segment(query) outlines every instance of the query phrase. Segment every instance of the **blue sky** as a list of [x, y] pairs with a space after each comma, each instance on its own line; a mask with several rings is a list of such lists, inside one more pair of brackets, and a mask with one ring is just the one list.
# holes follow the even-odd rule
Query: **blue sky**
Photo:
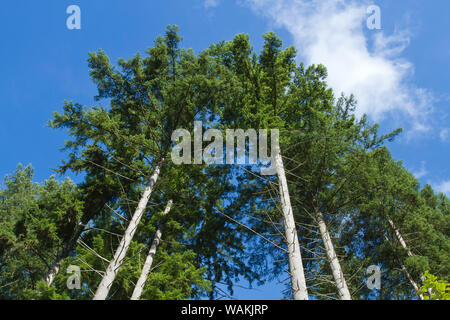
[[[450, 194], [450, 171], [448, 167], [450, 152], [450, 18], [450, 2], [446, 0], [349, 1], [345, 0], [169, 0], [160, 1], [140, 0], [127, 1], [120, 0], [17, 0], [3, 2], [0, 14], [0, 32], [2, 36], [0, 55], [0, 109], [0, 172], [1, 178], [14, 171], [18, 163], [34, 165], [36, 181], [44, 181], [65, 156], [59, 150], [67, 137], [64, 132], [51, 130], [46, 125], [53, 111], [61, 111], [63, 100], [70, 99], [85, 105], [94, 105], [95, 86], [90, 81], [86, 60], [88, 53], [102, 48], [114, 62], [121, 57], [128, 58], [150, 46], [157, 35], [162, 34], [168, 24], [177, 24], [184, 39], [183, 46], [192, 48], [197, 52], [220, 40], [230, 40], [238, 33], [248, 33], [255, 48], [260, 51], [263, 33], [273, 30], [283, 39], [285, 45], [295, 45], [299, 51], [299, 61], [325, 64], [329, 70], [329, 83], [337, 92], [354, 93], [359, 101], [358, 114], [367, 113], [372, 120], [379, 122], [384, 132], [401, 126], [406, 130], [390, 147], [395, 158], [404, 161], [404, 165], [424, 184], [429, 183], [437, 190]], [[235, 297], [243, 299], [279, 299], [281, 287], [271, 284], [257, 290], [238, 289]], [[76, 4], [81, 8], [81, 30], [69, 30], [66, 26], [66, 7]], [[381, 14], [381, 30], [371, 30], [366, 27], [367, 7], [373, 4], [379, 6]]]

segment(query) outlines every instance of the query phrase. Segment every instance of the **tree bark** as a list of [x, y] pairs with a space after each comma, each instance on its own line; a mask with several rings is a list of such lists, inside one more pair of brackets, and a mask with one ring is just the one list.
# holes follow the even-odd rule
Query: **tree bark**
[[50, 268], [45, 275], [44, 278], [48, 286], [51, 286], [58, 273], [59, 272], [62, 261], [67, 255], [67, 245], [65, 245], [61, 251], [58, 254], [55, 261], [54, 262], [50, 267]]
[[337, 256], [335, 252], [333, 244], [326, 225], [322, 212], [317, 208], [315, 208], [315, 212], [317, 221], [321, 235], [325, 248], [327, 257], [330, 264], [331, 269], [335, 284], [337, 288], [339, 296], [341, 300], [351, 300], [351, 296], [343, 273]]
[[[161, 225], [157, 230], [153, 241], [148, 254], [145, 262], [140, 276], [137, 282], [132, 295], [131, 300], [139, 300], [142, 294], [144, 287], [152, 266], [154, 256], [155, 256], [159, 243], [160, 243], [164, 226], [162, 223]], [[170, 212], [173, 202], [174, 201], [170, 200], [167, 205], [164, 211], [163, 216], [164, 217]]]
[[[403, 264], [401, 264], [402, 269], [408, 279], [413, 287], [416, 293], [418, 293], [420, 289], [417, 284], [412, 277], [408, 271], [405, 265]], [[419, 297], [422, 300], [424, 300], [424, 298], [423, 294], [420, 294]]]
[[74, 234], [66, 243], [58, 253], [54, 261], [44, 276], [44, 280], [48, 286], [51, 286], [59, 271], [62, 261], [70, 255], [71, 251], [76, 248], [78, 240], [86, 229], [86, 225], [94, 216], [100, 212], [109, 201], [113, 198], [114, 190], [108, 189], [108, 191], [95, 189], [95, 192], [89, 192], [87, 199], [82, 199], [89, 204], [89, 209], [86, 208], [78, 224], [74, 230]]
[[397, 239], [400, 243], [401, 245], [407, 253], [407, 254], [409, 257], [413, 257], [414, 256], [407, 246], [406, 242], [400, 232], [395, 225], [392, 219], [388, 216], [387, 215], [387, 219], [392, 228], [393, 229]]
[[107, 298], [109, 291], [126, 255], [134, 235], [146, 208], [148, 202], [160, 173], [161, 167], [164, 160], [163, 158], [157, 165], [153, 174], [150, 179], [150, 181], [144, 191], [138, 205], [115, 253], [95, 293], [93, 300], [104, 300]]
[[[387, 215], [387, 219], [389, 223], [393, 229], [397, 238], [401, 245], [404, 249], [409, 257], [414, 257], [414, 255], [408, 247], [405, 240], [404, 239], [399, 230], [395, 225], [392, 219], [388, 216]], [[425, 277], [421, 272], [420, 276], [420, 280], [423, 282], [425, 282]], [[432, 294], [431, 289], [429, 289], [428, 292], [431, 297]], [[424, 299], [423, 295], [422, 295], [419, 297], [423, 300]]]
[[[402, 270], [414, 289], [416, 293], [420, 290], [420, 289], [417, 284], [412, 277], [404, 264], [400, 262]], [[403, 242], [406, 246], [406, 244], [403, 238], [400, 233], [399, 231], [398, 234], [400, 237], [399, 241]], [[388, 217], [388, 220], [392, 227], [396, 230], [396, 228], [395, 228], [392, 220]], [[424, 298], [423, 294], [420, 294], [419, 297], [422, 300], [424, 300]], [[390, 241], [388, 237], [385, 235], [384, 234], [385, 239], [389, 242]], [[408, 251], [412, 254], [409, 250], [406, 251]]]
[[74, 237], [71, 238], [69, 242], [65, 245], [63, 247], [59, 253], [58, 254], [54, 262], [50, 267], [46, 274], [44, 275], [44, 279], [49, 287], [50, 286], [51, 286], [58, 273], [60, 269], [61, 264], [64, 259], [69, 256], [70, 252], [75, 245], [79, 237], [80, 237], [84, 230], [84, 226], [79, 226], [79, 229]]
[[[387, 215], [387, 219], [389, 223], [394, 231], [397, 238], [401, 245], [404, 249], [409, 257], [414, 257], [414, 255], [408, 247], [405, 240], [404, 239], [399, 230], [395, 225], [392, 219], [388, 216]], [[422, 282], [426, 282], [424, 281], [426, 280], [423, 274], [421, 274], [420, 277]]]
[[283, 215], [285, 234], [287, 243], [289, 266], [291, 282], [292, 293], [294, 300], [309, 300], [306, 283], [298, 238], [291, 202], [283, 163], [280, 151], [278, 149], [275, 155], [276, 172], [278, 177], [280, 197]]

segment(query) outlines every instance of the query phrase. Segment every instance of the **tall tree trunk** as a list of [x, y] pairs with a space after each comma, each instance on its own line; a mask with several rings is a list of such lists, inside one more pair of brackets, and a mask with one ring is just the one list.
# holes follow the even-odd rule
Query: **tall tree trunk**
[[[387, 215], [387, 219], [392, 228], [393, 229], [397, 239], [406, 252], [409, 257], [414, 257], [414, 255], [410, 249], [408, 247], [402, 235], [399, 230], [394, 223], [392, 219], [388, 216]], [[412, 278], [404, 265], [405, 264], [402, 264], [402, 268], [407, 272], [407, 276], [416, 291], [418, 287], [414, 280], [412, 280]], [[425, 282], [425, 277], [421, 272], [420, 276], [421, 282]], [[431, 297], [432, 294], [431, 289], [430, 290], [429, 288], [428, 293]], [[423, 301], [425, 299], [421, 293], [420, 297]]]
[[401, 245], [407, 253], [407, 254], [409, 257], [413, 257], [414, 256], [413, 254], [407, 246], [406, 242], [401, 234], [399, 230], [395, 225], [392, 219], [388, 216], [387, 215], [387, 219], [392, 228], [393, 229], [397, 239], [400, 243]]
[[69, 256], [70, 252], [74, 247], [77, 242], [78, 238], [80, 237], [84, 230], [84, 226], [78, 226], [78, 229], [74, 237], [71, 238], [68, 243], [64, 245], [60, 252], [58, 254], [55, 260], [47, 272], [44, 276], [44, 280], [45, 280], [48, 286], [51, 286], [58, 273], [60, 269], [61, 264], [64, 259]]
[[[387, 219], [392, 228], [393, 229], [397, 239], [406, 252], [409, 257], [414, 257], [414, 255], [410, 249], [408, 247], [402, 235], [399, 230], [394, 223], [392, 219], [388, 216], [387, 215]], [[420, 275], [420, 280], [425, 283], [425, 277], [422, 272]], [[431, 289], [429, 289], [428, 292], [431, 297], [432, 294]], [[413, 283], [413, 285], [414, 289], [418, 288], [416, 283], [415, 287]], [[419, 295], [422, 300], [424, 299], [423, 295]], [[408, 272], [409, 277], [411, 277], [409, 274]], [[406, 266], [405, 269], [406, 271]]]
[[317, 221], [323, 242], [325, 246], [326, 254], [331, 268], [334, 281], [338, 291], [339, 296], [341, 300], [351, 300], [351, 296], [343, 273], [337, 256], [335, 252], [333, 244], [326, 225], [322, 212], [317, 208], [315, 208], [315, 212]]
[[48, 286], [51, 286], [59, 271], [62, 261], [70, 255], [71, 251], [75, 249], [78, 241], [85, 229], [86, 225], [92, 218], [94, 216], [100, 212], [109, 201], [113, 198], [114, 190], [108, 188], [107, 192], [96, 188], [94, 192], [89, 192], [89, 196], [84, 199], [85, 203], [89, 203], [89, 208], [84, 211], [79, 223], [75, 228], [73, 237], [69, 239], [58, 253], [54, 261], [47, 272], [44, 276], [44, 280]]
[[278, 149], [275, 155], [276, 172], [278, 177], [280, 197], [283, 215], [285, 233], [287, 244], [288, 254], [292, 293], [294, 300], [309, 300], [306, 283], [298, 238], [291, 202], [283, 163], [280, 151]]
[[[400, 262], [400, 263], [402, 270], [409, 281], [414, 289], [415, 292], [417, 293], [420, 289], [417, 284], [412, 277], [404, 264]], [[384, 236], [386, 241], [390, 242], [390, 240], [385, 234]], [[421, 300], [424, 300], [424, 298], [423, 294], [420, 294], [419, 296]], [[392, 221], [393, 220], [389, 221], [392, 222], [391, 226], [393, 226], [394, 225]], [[403, 243], [405, 243], [403, 239], [402, 236], [401, 238], [403, 241]], [[390, 220], [389, 216], [388, 219], [389, 220]], [[401, 236], [400, 232], [399, 235]]]
[[[161, 240], [164, 224], [161, 225], [157, 230], [153, 241], [145, 262], [140, 276], [137, 282], [132, 295], [131, 300], [139, 300], [142, 294], [144, 287], [152, 266], [154, 256], [155, 256], [158, 246]], [[163, 214], [163, 218], [170, 212], [173, 202], [174, 201], [170, 200], [167, 205], [165, 209]]]
[[63, 259], [68, 256], [68, 255], [69, 250], [70, 252], [69, 245], [64, 245], [63, 249], [59, 252], [54, 262], [50, 267], [46, 274], [44, 275], [44, 279], [49, 287], [50, 286], [51, 286], [58, 273], [60, 269], [61, 265]]
[[120, 268], [128, 250], [134, 235], [146, 208], [148, 202], [160, 173], [161, 167], [164, 160], [163, 158], [157, 165], [153, 174], [150, 179], [150, 181], [144, 191], [138, 205], [115, 253], [95, 293], [93, 300], [105, 300], [107, 297], [110, 289], [119, 269]]
[[[406, 252], [409, 258], [410, 257], [414, 257], [414, 255], [408, 247], [405, 240], [404, 239], [398, 228], [397, 228], [392, 219], [388, 216], [387, 215], [387, 219], [392, 228], [393, 229], [397, 239]], [[425, 278], [423, 274], [421, 274], [420, 277], [422, 282], [426, 281], [425, 280]]]
[[[405, 265], [403, 263], [401, 264], [402, 270], [405, 274], [407, 278], [410, 282], [413, 287], [415, 292], [418, 293], [420, 289], [417, 284], [412, 277], [408, 271]], [[420, 294], [419, 297], [422, 300], [424, 300], [424, 295], [422, 294]]]

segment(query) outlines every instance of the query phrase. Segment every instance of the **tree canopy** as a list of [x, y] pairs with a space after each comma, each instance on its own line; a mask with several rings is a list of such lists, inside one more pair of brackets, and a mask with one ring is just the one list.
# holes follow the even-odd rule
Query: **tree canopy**
[[[84, 181], [76, 184], [69, 180], [59, 181], [53, 176], [43, 183], [33, 182], [33, 167], [18, 165], [16, 172], [6, 177], [0, 193], [0, 299], [91, 299], [115, 259], [117, 268], [106, 293], [108, 299], [130, 299], [156, 234], [160, 235], [141, 299], [229, 298], [237, 281], [246, 280], [251, 286], [290, 276], [284, 272], [295, 262], [286, 231], [290, 226], [296, 232], [308, 296], [320, 299], [448, 299], [448, 281], [450, 277], [450, 200], [443, 194], [436, 194], [430, 185], [423, 186], [389, 151], [388, 143], [401, 133], [401, 129], [384, 134], [365, 115], [358, 119], [354, 114], [357, 102], [354, 96], [336, 95], [326, 82], [326, 66], [297, 63], [295, 47], [283, 48], [282, 40], [271, 32], [264, 35], [264, 45], [259, 53], [254, 50], [247, 35], [239, 34], [232, 40], [219, 42], [198, 53], [181, 47], [182, 39], [176, 26], [169, 26], [147, 51], [113, 65], [105, 52], [101, 50], [89, 54], [88, 63], [90, 75], [98, 90], [96, 107], [65, 100], [62, 112], [55, 112], [48, 126], [66, 130], [71, 137], [64, 146], [69, 155], [55, 171], [62, 176], [71, 171], [82, 176]], [[179, 128], [194, 133], [194, 121], [201, 121], [204, 129], [279, 130], [279, 160], [276, 175], [260, 175], [261, 163], [240, 165], [173, 163], [170, 156], [173, 145], [172, 133]], [[381, 288], [373, 291], [366, 286], [367, 268], [375, 265], [381, 269]], [[67, 284], [74, 279], [73, 273], [67, 272], [69, 265], [80, 268], [80, 287], [72, 290]], [[291, 280], [286, 282], [285, 298], [296, 298]], [[172, 205], [169, 213], [162, 214], [169, 201]], [[253, 148], [246, 139], [245, 150]], [[124, 247], [123, 258], [116, 258]], [[201, 149], [210, 144], [203, 140]]]

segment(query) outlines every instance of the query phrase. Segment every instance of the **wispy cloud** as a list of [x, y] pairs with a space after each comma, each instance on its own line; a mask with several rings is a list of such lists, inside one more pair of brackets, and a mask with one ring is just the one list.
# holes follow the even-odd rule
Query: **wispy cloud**
[[450, 180], [446, 181], [444, 181], [436, 186], [436, 190], [445, 194], [449, 196], [450, 196]]
[[221, 0], [204, 0], [204, 7], [207, 8], [213, 8], [217, 7], [220, 3]]
[[419, 171], [413, 171], [412, 174], [418, 179], [420, 179], [428, 175], [428, 172], [425, 167], [426, 163], [427, 162], [423, 161], [421, 163], [421, 167]]
[[449, 140], [450, 136], [450, 130], [449, 128], [445, 128], [441, 130], [440, 134], [440, 138], [442, 142], [447, 142]]
[[377, 121], [389, 116], [409, 122], [409, 129], [415, 132], [427, 132], [430, 128], [425, 120], [430, 111], [433, 98], [428, 90], [416, 87], [410, 83], [415, 69], [412, 63], [402, 59], [401, 54], [409, 44], [410, 36], [407, 31], [396, 31], [390, 35], [385, 35], [383, 31], [375, 30], [365, 33], [367, 14], [367, 9], [370, 3], [364, 0], [357, 1], [343, 0], [243, 0], [244, 4], [250, 6], [254, 11], [267, 17], [277, 26], [284, 28], [291, 33], [302, 59], [308, 64], [324, 64], [328, 70], [328, 82], [338, 95], [343, 92], [347, 95], [353, 93], [359, 101], [357, 115], [367, 114]]

